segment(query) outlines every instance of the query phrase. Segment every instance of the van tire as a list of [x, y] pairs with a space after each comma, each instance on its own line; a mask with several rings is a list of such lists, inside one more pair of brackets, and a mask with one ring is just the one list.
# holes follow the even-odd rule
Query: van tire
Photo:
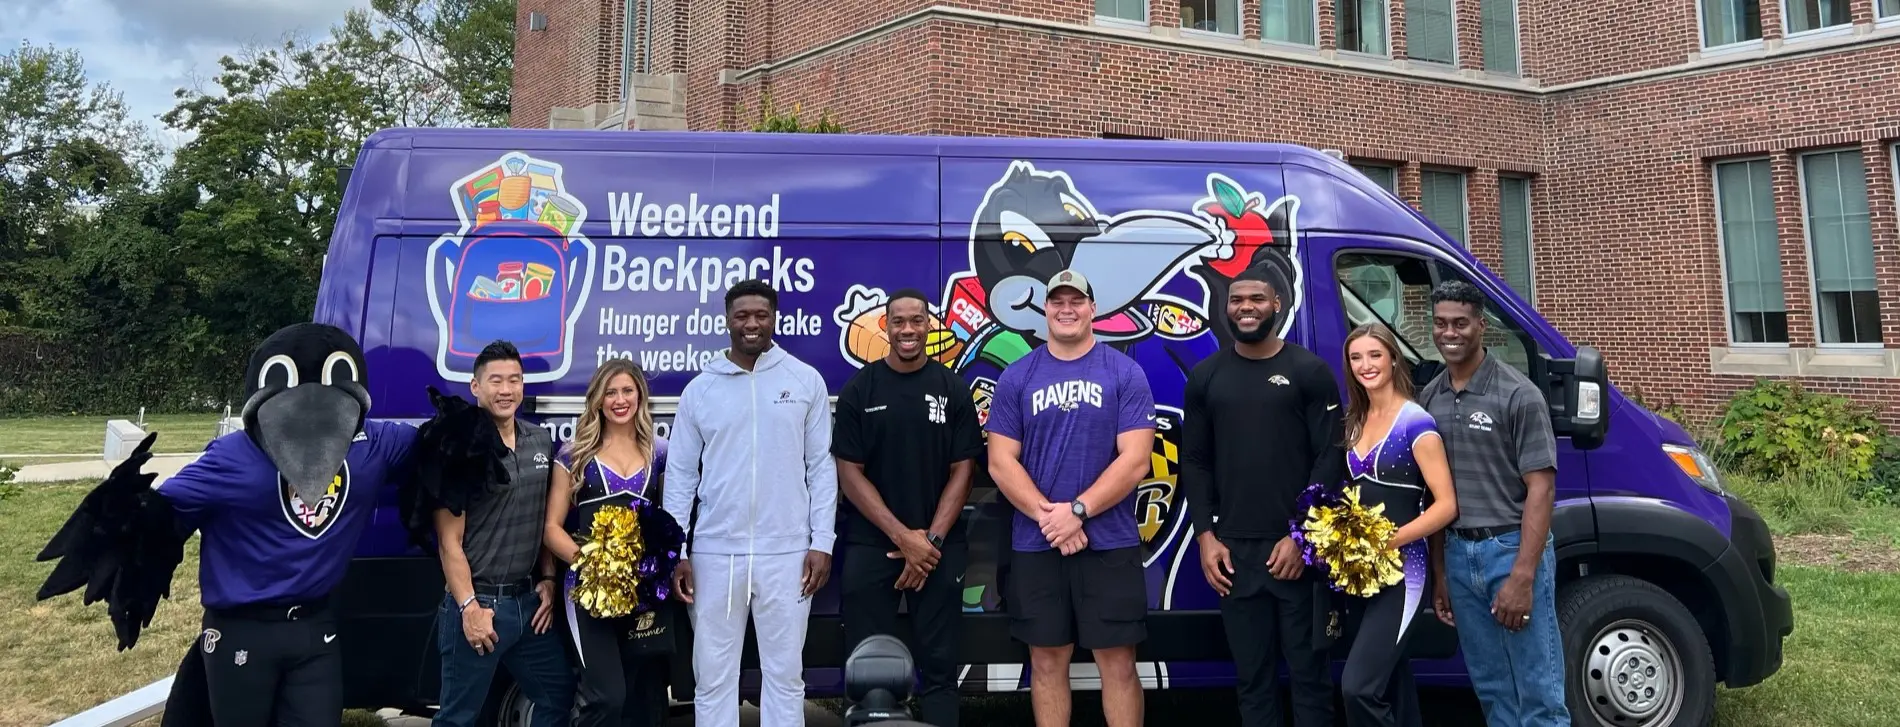
[[[1653, 583], [1623, 575], [1604, 575], [1585, 578], [1559, 589], [1557, 604], [1566, 668], [1566, 702], [1576, 727], [1706, 727], [1713, 724], [1716, 680], [1712, 652], [1699, 623], [1678, 600]], [[1621, 691], [1612, 686], [1622, 682]]]
[[505, 669], [498, 669], [496, 673], [486, 701], [476, 721], [482, 727], [528, 727], [531, 705], [514, 680], [507, 675]]

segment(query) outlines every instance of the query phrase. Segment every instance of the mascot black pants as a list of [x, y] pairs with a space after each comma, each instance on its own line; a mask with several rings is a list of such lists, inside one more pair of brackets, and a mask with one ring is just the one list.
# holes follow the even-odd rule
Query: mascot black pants
[[[320, 605], [301, 607], [254, 606], [204, 612], [203, 629], [174, 682], [173, 698], [184, 711], [206, 710], [217, 727], [336, 727], [343, 710], [340, 645], [334, 615]], [[168, 704], [165, 725], [182, 724], [173, 720], [173, 705]]]

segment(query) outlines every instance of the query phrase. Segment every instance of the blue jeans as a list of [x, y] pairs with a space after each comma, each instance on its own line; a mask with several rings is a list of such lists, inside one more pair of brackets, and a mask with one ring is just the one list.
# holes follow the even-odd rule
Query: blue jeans
[[1445, 577], [1467, 673], [1490, 724], [1495, 727], [1568, 727], [1571, 723], [1565, 703], [1565, 665], [1554, 600], [1554, 538], [1547, 536], [1532, 585], [1532, 605], [1529, 624], [1515, 633], [1502, 628], [1490, 612], [1495, 596], [1511, 572], [1519, 552], [1521, 533], [1511, 532], [1484, 541], [1470, 541], [1448, 532], [1445, 538]]
[[541, 601], [536, 590], [517, 597], [498, 598], [485, 595], [478, 596], [475, 604], [494, 610], [493, 627], [497, 635], [494, 651], [478, 655], [464, 636], [461, 611], [452, 596], [446, 594], [438, 613], [438, 646], [441, 656], [441, 708], [431, 722], [438, 727], [473, 727], [489, 694], [496, 668], [505, 665], [523, 693], [534, 705], [531, 723], [533, 727], [566, 727], [570, 722], [575, 690], [575, 681], [559, 631], [552, 627], [544, 634], [533, 633], [532, 618]]

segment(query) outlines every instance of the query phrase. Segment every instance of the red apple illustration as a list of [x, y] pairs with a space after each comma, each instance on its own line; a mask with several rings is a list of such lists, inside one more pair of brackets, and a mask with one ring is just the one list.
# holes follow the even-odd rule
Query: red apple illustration
[[1223, 223], [1236, 234], [1230, 256], [1208, 262], [1211, 268], [1231, 280], [1250, 264], [1258, 248], [1272, 243], [1273, 239], [1260, 196], [1251, 196], [1224, 179], [1215, 177], [1210, 184], [1217, 198], [1200, 209]]

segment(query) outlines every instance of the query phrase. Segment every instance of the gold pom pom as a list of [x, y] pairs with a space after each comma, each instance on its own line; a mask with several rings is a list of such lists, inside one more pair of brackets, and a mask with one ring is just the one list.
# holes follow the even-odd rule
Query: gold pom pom
[[638, 518], [634, 511], [622, 506], [603, 506], [594, 516], [590, 534], [571, 568], [578, 573], [578, 582], [570, 597], [593, 617], [604, 619], [633, 614], [638, 600], [636, 589], [639, 584], [637, 565], [643, 554], [643, 545]]
[[1309, 507], [1303, 527], [1308, 548], [1312, 556], [1323, 563], [1335, 589], [1353, 596], [1370, 597], [1384, 587], [1400, 583], [1404, 576], [1399, 552], [1389, 544], [1396, 531], [1394, 523], [1383, 515], [1383, 504], [1367, 508], [1360, 502], [1358, 486], [1348, 486], [1335, 504]]

